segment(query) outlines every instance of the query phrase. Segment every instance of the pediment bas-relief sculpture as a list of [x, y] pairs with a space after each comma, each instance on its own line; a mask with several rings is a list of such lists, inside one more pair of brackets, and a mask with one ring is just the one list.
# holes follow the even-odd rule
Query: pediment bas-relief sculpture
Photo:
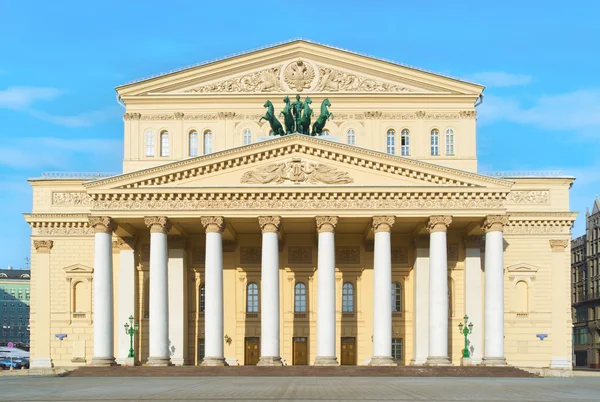
[[271, 164], [244, 173], [241, 178], [240, 182], [246, 184], [282, 184], [286, 182], [290, 182], [296, 184], [304, 183], [313, 184], [349, 184], [355, 181], [349, 177], [347, 172], [340, 171], [334, 168], [324, 164], [306, 162], [299, 158], [293, 158], [291, 161]]

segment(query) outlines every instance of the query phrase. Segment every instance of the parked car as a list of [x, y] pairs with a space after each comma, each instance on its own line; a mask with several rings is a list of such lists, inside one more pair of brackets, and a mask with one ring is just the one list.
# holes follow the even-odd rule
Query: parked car
[[0, 358], [0, 367], [5, 370], [9, 370], [12, 365], [13, 369], [20, 369], [21, 367], [21, 363], [17, 361], [14, 360], [17, 360], [13, 358], [12, 363], [10, 358]]

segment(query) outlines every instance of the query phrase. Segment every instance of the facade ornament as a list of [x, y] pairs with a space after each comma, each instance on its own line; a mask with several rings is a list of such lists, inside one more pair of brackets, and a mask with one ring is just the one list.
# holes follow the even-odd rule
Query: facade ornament
[[312, 247], [288, 247], [288, 263], [303, 264], [312, 264]]
[[509, 218], [507, 215], [490, 215], [486, 217], [486, 218], [482, 226], [482, 230], [486, 233], [496, 231], [503, 231], [504, 227], [507, 225]]
[[240, 263], [245, 264], [260, 264], [262, 257], [262, 251], [261, 247], [240, 247]]
[[218, 112], [217, 115], [219, 119], [234, 119], [236, 115], [236, 113], [234, 112]]
[[301, 93], [304, 89], [308, 89], [310, 88], [315, 77], [315, 69], [311, 64], [300, 60], [298, 60], [287, 65], [284, 70], [283, 74], [284, 76], [284, 80], [289, 87]]
[[51, 240], [35, 240], [33, 241], [36, 252], [42, 254], [48, 254], [53, 247], [53, 241]]
[[89, 206], [92, 204], [92, 200], [90, 196], [85, 192], [52, 192], [52, 205], [61, 206]]
[[265, 92], [284, 91], [280, 79], [280, 68], [276, 67], [259, 71], [218, 82], [184, 90], [184, 93], [232, 93]]
[[185, 114], [183, 118], [185, 119], [183, 120], [218, 120], [218, 114], [216, 113], [201, 113], [197, 114]]
[[549, 243], [551, 248], [553, 252], [561, 252], [565, 250], [567, 248], [569, 244], [569, 240], [549, 240]]
[[143, 116], [142, 114], [140, 120], [149, 121], [160, 121], [175, 120], [175, 118], [174, 114], [144, 114]]
[[383, 113], [380, 111], [365, 111], [364, 114], [365, 119], [379, 119], [381, 118]]
[[393, 264], [408, 264], [408, 251], [406, 247], [393, 247], [391, 250], [391, 260]]
[[150, 233], [161, 233], [166, 234], [171, 229], [171, 225], [167, 217], [163, 216], [156, 216], [152, 217], [144, 217], [144, 221], [146, 225], [150, 229]]
[[183, 236], [169, 236], [167, 237], [168, 247], [171, 249], [181, 249], [185, 250], [187, 248], [188, 242], [187, 238]]
[[508, 194], [506, 199], [507, 203], [516, 204], [547, 204], [549, 201], [549, 191], [512, 191]]
[[201, 217], [201, 222], [205, 229], [206, 233], [223, 233], [225, 226], [224, 222], [224, 218], [220, 216], [207, 216], [205, 217]]
[[106, 233], [111, 234], [114, 229], [114, 223], [110, 217], [105, 216], [103, 217], [89, 217], [88, 221], [90, 227], [94, 229], [94, 233]]
[[272, 164], [244, 173], [241, 178], [241, 183], [250, 184], [270, 184], [268, 183], [280, 184], [289, 181], [295, 184], [305, 183], [314, 184], [346, 184], [353, 183], [353, 179], [349, 177], [347, 172], [343, 172], [324, 164], [317, 164], [306, 162], [299, 158], [293, 158], [291, 161]]
[[470, 111], [460, 111], [459, 113], [459, 117], [462, 119], [475, 119], [477, 116], [477, 112], [473, 110], [468, 110]]
[[390, 232], [392, 227], [395, 222], [395, 216], [377, 216], [373, 217], [372, 224], [372, 229], [374, 233], [381, 232]]
[[426, 115], [426, 112], [424, 111], [416, 111], [415, 114], [418, 120], [419, 119], [424, 119]]
[[369, 78], [357, 76], [357, 75], [326, 67], [319, 66], [319, 78], [314, 91], [347, 92], [391, 92], [395, 93], [402, 92], [412, 92], [411, 89], [394, 84], [380, 82]]
[[174, 115], [175, 119], [178, 120], [182, 120], [184, 117], [184, 113], [180, 112], [175, 112]]
[[336, 248], [335, 260], [337, 264], [360, 264], [360, 247], [356, 246], [341, 246]]
[[334, 216], [319, 216], [321, 217], [316, 217], [316, 224], [318, 233], [327, 232], [334, 232], [336, 226], [338, 222], [338, 217]]
[[126, 112], [128, 113], [124, 113], [123, 116], [124, 120], [128, 121], [131, 120], [140, 120], [141, 116], [141, 113], [133, 112], [134, 113]]
[[277, 233], [279, 229], [281, 222], [281, 216], [259, 216], [258, 219], [259, 223], [262, 233], [266, 233], [273, 232]]
[[447, 216], [440, 215], [436, 216], [432, 216], [430, 217], [427, 225], [427, 229], [429, 233], [440, 232], [447, 232], [448, 227], [452, 221], [452, 216]]

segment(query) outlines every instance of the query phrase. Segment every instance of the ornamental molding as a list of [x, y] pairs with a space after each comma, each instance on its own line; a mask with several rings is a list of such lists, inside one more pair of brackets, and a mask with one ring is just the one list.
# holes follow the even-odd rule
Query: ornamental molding
[[261, 247], [240, 247], [240, 264], [260, 264], [262, 257], [262, 251]]
[[301, 183], [316, 184], [346, 184], [353, 183], [353, 179], [349, 177], [347, 172], [343, 172], [325, 164], [308, 162], [298, 158], [293, 158], [291, 161], [267, 165], [254, 170], [245, 172], [242, 176], [240, 182], [244, 184], [281, 184], [287, 181], [297, 184]]
[[486, 233], [491, 232], [498, 231], [502, 232], [504, 228], [507, 224], [510, 218], [506, 215], [491, 215], [486, 217], [482, 225], [482, 230]]
[[262, 233], [277, 233], [280, 227], [281, 221], [281, 216], [259, 216], [258, 219], [259, 223]]
[[220, 216], [206, 216], [201, 218], [201, 224], [204, 226], [206, 233], [223, 233], [225, 226], [224, 222], [224, 218]]
[[414, 90], [397, 84], [387, 83], [351, 73], [323, 66], [318, 65], [319, 78], [314, 90], [318, 92], [356, 92], [379, 93], [399, 93], [414, 92]]
[[[531, 235], [538, 234], [542, 235], [549, 234], [561, 234], [570, 235], [570, 230], [574, 222], [575, 218], [573, 213], [559, 213], [537, 214], [541, 218], [535, 219], [536, 218], [515, 220], [516, 213], [511, 213], [510, 219], [503, 231], [505, 235]], [[535, 216], [535, 214], [525, 214], [531, 216]], [[542, 219], [544, 218], [551, 218], [549, 219]]]
[[[58, 236], [85, 236], [92, 235], [95, 233], [93, 228], [88, 225], [88, 214], [28, 214], [27, 219], [29, 224], [32, 229], [32, 235], [49, 236], [47, 235]], [[85, 220], [73, 221], [74, 218], [86, 219]], [[70, 221], [62, 220], [63, 219], [70, 219]]]
[[175, 114], [142, 114], [140, 120], [147, 121], [157, 121], [170, 120], [174, 120], [176, 119]]
[[515, 284], [519, 281], [523, 280], [530, 284], [531, 284], [531, 281], [535, 280], [539, 267], [529, 264], [521, 262], [507, 267], [506, 271], [510, 280]]
[[477, 112], [473, 110], [468, 110], [470, 111], [461, 111], [458, 113], [460, 118], [463, 119], [476, 119], [477, 115]]
[[86, 192], [52, 192], [52, 205], [57, 206], [91, 206], [92, 200]]
[[219, 119], [219, 115], [216, 113], [203, 113], [187, 114], [187, 112], [184, 116], [184, 120], [214, 120], [212, 121], [217, 120]]
[[281, 83], [280, 76], [281, 66], [266, 69], [239, 76], [209, 84], [184, 90], [183, 93], [237, 93], [260, 92], [283, 92], [284, 89]]
[[[119, 186], [119, 188], [133, 188], [156, 185], [192, 178], [220, 171], [297, 153], [322, 159], [340, 162], [351, 165], [439, 185], [473, 187], [478, 185], [468, 182], [471, 180], [505, 188], [509, 188], [514, 184], [506, 180], [458, 170], [415, 160], [359, 148], [349, 145], [296, 134], [273, 139], [267, 143], [256, 143], [245, 146], [243, 154], [237, 149], [231, 149], [167, 164], [143, 170], [85, 183], [86, 188], [95, 188], [138, 178], [139, 180]], [[229, 155], [233, 158], [223, 160]], [[200, 162], [205, 163], [198, 167]]]
[[114, 223], [111, 218], [106, 216], [100, 217], [89, 217], [88, 222], [89, 226], [94, 230], [94, 233], [104, 233], [111, 234], [115, 227]]
[[431, 216], [427, 224], [427, 229], [429, 233], [442, 232], [447, 232], [448, 227], [452, 221], [452, 216], [446, 216], [440, 215], [438, 216]]
[[49, 254], [51, 249], [53, 248], [53, 241], [51, 240], [34, 240], [33, 242], [36, 252], [42, 254]]
[[312, 247], [288, 247], [288, 263], [299, 264], [312, 264]]
[[163, 216], [154, 216], [150, 217], [145, 217], [144, 220], [145, 225], [150, 229], [150, 233], [159, 233], [166, 234], [171, 229], [171, 225], [167, 217]]
[[335, 260], [336, 264], [360, 264], [360, 246], [337, 246], [336, 249]]
[[292, 91], [303, 92], [303, 90], [311, 88], [317, 76], [315, 72], [315, 67], [309, 62], [302, 60], [297, 60], [288, 64], [283, 71], [283, 80]]
[[514, 204], [547, 204], [549, 201], [549, 191], [529, 191], [531, 190], [523, 191], [518, 190], [516, 191], [512, 191], [508, 194], [506, 199], [507, 203]]
[[372, 218], [372, 229], [374, 233], [381, 232], [390, 232], [392, 227], [395, 222], [395, 216], [377, 216]]
[[338, 217], [334, 216], [320, 216], [315, 218], [316, 222], [317, 232], [319, 233], [330, 232], [334, 232], [336, 226], [338, 222]]
[[133, 113], [128, 112], [123, 114], [123, 118], [125, 121], [134, 120], [140, 120], [141, 118], [141, 113], [133, 112], [135, 113]]
[[392, 264], [408, 264], [408, 249], [405, 247], [392, 247], [391, 252], [391, 260]]
[[560, 239], [562, 240], [549, 240], [550, 248], [551, 246], [552, 251], [557, 252], [561, 252], [563, 251], [567, 248], [569, 244], [569, 240], [564, 240]]

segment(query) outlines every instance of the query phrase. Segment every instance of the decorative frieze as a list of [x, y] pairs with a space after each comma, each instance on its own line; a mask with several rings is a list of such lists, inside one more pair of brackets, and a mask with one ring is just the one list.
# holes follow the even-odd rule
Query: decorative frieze
[[92, 204], [92, 200], [86, 192], [52, 192], [52, 205], [57, 206], [89, 206]]
[[312, 264], [312, 247], [288, 247], [288, 263], [301, 264]]
[[222, 233], [225, 227], [224, 218], [220, 216], [207, 216], [205, 217], [201, 217], [201, 223], [205, 228], [206, 233]]
[[267, 184], [271, 183], [280, 184], [289, 181], [295, 184], [303, 183], [316, 184], [345, 184], [352, 183], [354, 180], [349, 177], [347, 172], [343, 172], [324, 164], [316, 164], [304, 161], [300, 158], [293, 158], [291, 161], [267, 165], [244, 173], [241, 178], [241, 183], [250, 184]]
[[336, 255], [335, 260], [337, 264], [360, 264], [360, 247], [356, 246], [340, 246], [336, 248]]
[[502, 231], [508, 222], [509, 218], [507, 215], [491, 215], [486, 217], [482, 225], [482, 230], [487, 233], [487, 232]]
[[427, 226], [427, 230], [431, 233], [438, 232], [446, 232], [448, 227], [452, 221], [452, 216], [430, 216]]
[[218, 120], [219, 118], [218, 114], [216, 113], [204, 113], [188, 114], [186, 113], [183, 118], [185, 120], [210, 120], [208, 121], [214, 120]]
[[280, 67], [275, 67], [243, 75], [229, 79], [185, 90], [184, 93], [224, 93], [265, 92], [284, 91], [280, 79]]
[[317, 232], [319, 233], [326, 232], [334, 232], [336, 226], [338, 222], [338, 217], [332, 216], [322, 216], [314, 218], [316, 219]]
[[460, 111], [459, 113], [459, 117], [462, 119], [476, 119], [477, 115], [477, 112], [473, 110], [469, 110], [467, 111]]
[[549, 191], [512, 191], [507, 195], [506, 202], [512, 204], [547, 204], [549, 201]]
[[51, 240], [34, 240], [33, 242], [36, 252], [42, 254], [48, 254], [53, 247], [53, 241]]
[[171, 225], [167, 217], [161, 216], [156, 216], [152, 217], [145, 217], [144, 220], [146, 226], [150, 229], [150, 233], [161, 233], [166, 234], [171, 229]]
[[274, 232], [277, 233], [279, 229], [281, 222], [281, 216], [258, 216], [259, 225], [261, 229], [262, 233]]
[[83, 236], [92, 235], [95, 233], [93, 228], [88, 225], [88, 222], [83, 222], [79, 221], [75, 222], [30, 222], [30, 227], [31, 225], [33, 235], [70, 236]]
[[229, 119], [234, 119], [236, 115], [236, 113], [231, 111], [229, 112], [218, 112], [217, 115], [218, 119], [224, 120]]
[[407, 264], [408, 262], [408, 249], [405, 247], [392, 247], [391, 252], [391, 260], [392, 264]]
[[138, 112], [130, 113], [128, 112], [123, 114], [123, 118], [125, 121], [134, 120], [140, 120], [141, 116], [141, 113], [136, 113]]
[[164, 114], [142, 114], [140, 120], [147, 121], [162, 121], [175, 120], [176, 118], [174, 114], [166, 114], [162, 113]]
[[114, 224], [110, 217], [104, 216], [102, 217], [89, 217], [89, 226], [94, 229], [94, 233], [111, 233], [114, 229]]
[[394, 93], [409, 92], [414, 92], [409, 88], [395, 84], [382, 82], [369, 78], [359, 76], [355, 74], [322, 66], [318, 66], [319, 75], [319, 79], [313, 91], [336, 92], [375, 92], [379, 93], [386, 92]]
[[259, 247], [240, 247], [240, 263], [245, 264], [260, 264], [262, 256], [262, 249]]
[[372, 218], [372, 229], [375, 233], [380, 232], [390, 232], [392, 227], [395, 222], [395, 216], [377, 216]]

